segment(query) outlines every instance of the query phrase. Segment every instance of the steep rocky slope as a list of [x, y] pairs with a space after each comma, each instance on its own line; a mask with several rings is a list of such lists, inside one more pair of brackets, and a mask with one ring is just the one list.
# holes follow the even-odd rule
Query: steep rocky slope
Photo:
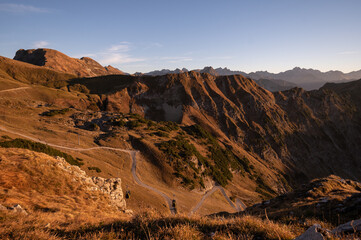
[[16, 52], [16, 54], [13, 60], [17, 60], [33, 64], [39, 66], [43, 66], [57, 71], [75, 75], [79, 77], [89, 77], [105, 75], [119, 74], [123, 74], [125, 73], [111, 66], [104, 67], [94, 60], [88, 57], [84, 57], [80, 59], [72, 58], [58, 51], [51, 49], [31, 49], [27, 50], [21, 49]]
[[338, 224], [359, 218], [359, 215], [361, 211], [359, 204], [361, 200], [361, 184], [357, 182], [348, 179], [344, 179], [334, 175], [327, 176], [329, 177], [316, 179], [299, 187], [294, 191], [288, 193], [252, 206], [247, 208], [247, 212], [251, 214], [264, 215], [266, 210], [268, 217], [275, 219], [295, 218], [302, 219], [315, 217], [321, 220], [326, 220], [334, 224]]
[[[214, 76], [192, 72], [154, 77], [147, 76], [139, 77], [123, 77], [119, 76], [78, 80], [73, 81], [72, 84], [81, 84], [89, 88], [90, 92], [102, 95], [103, 109], [114, 111], [118, 110], [135, 112], [155, 120], [169, 120], [191, 125], [196, 123], [208, 130], [222, 142], [231, 146], [240, 151], [245, 151], [256, 158], [259, 163], [269, 169], [273, 169], [285, 176], [291, 185], [334, 173], [344, 177], [356, 179], [361, 170], [359, 163], [361, 154], [358, 147], [361, 142], [359, 115], [356, 106], [359, 102], [353, 96], [346, 97], [329, 89], [308, 92], [298, 88], [273, 94], [258, 86], [254, 81], [240, 76]], [[355, 88], [358, 82], [348, 83]]]
[[[359, 104], [357, 92], [359, 81], [341, 85], [327, 85], [321, 90], [308, 92], [299, 88], [276, 93], [272, 93], [262, 88], [253, 81], [240, 75], [226, 76], [216, 76], [191, 71], [183, 73], [158, 76], [134, 76], [118, 75], [62, 80], [61, 88], [64, 93], [77, 95], [78, 103], [70, 106], [80, 109], [86, 108], [96, 111], [135, 113], [148, 119], [159, 121], [171, 121], [179, 123], [182, 130], [170, 135], [180, 140], [174, 146], [169, 142], [163, 150], [160, 144], [168, 141], [164, 135], [162, 141], [155, 141], [152, 132], [145, 134], [148, 129], [144, 127], [137, 130], [135, 139], [140, 140], [141, 146], [162, 151], [169, 147], [184, 148], [179, 135], [187, 135], [189, 141], [194, 144], [200, 155], [194, 154], [188, 159], [196, 163], [204, 162], [201, 156], [212, 160], [208, 170], [218, 183], [226, 185], [237, 197], [242, 188], [258, 193], [264, 197], [269, 197], [277, 193], [282, 193], [299, 184], [315, 178], [335, 174], [345, 178], [357, 179], [360, 174], [360, 152], [361, 134]], [[217, 165], [217, 161], [225, 156], [231, 159], [234, 154], [236, 160], [247, 159], [248, 171], [242, 172], [231, 166], [231, 162]], [[186, 127], [200, 126], [200, 139], [186, 131]], [[175, 173], [176, 165], [168, 163], [158, 165], [161, 172], [171, 166]], [[56, 102], [59, 106], [69, 107], [69, 103], [58, 98]], [[213, 170], [216, 166], [223, 171], [223, 177], [214, 177], [219, 175]], [[112, 133], [100, 124], [100, 129], [111, 137]], [[126, 125], [116, 131], [124, 131], [134, 126]], [[184, 173], [188, 178], [191, 174], [188, 168]], [[220, 150], [219, 152], [212, 151], [212, 146]], [[149, 124], [144, 120], [134, 119], [138, 121]], [[195, 174], [194, 180], [199, 179], [199, 175]], [[141, 147], [133, 142], [133, 147]]]
[[[206, 67], [202, 69], [196, 69], [192, 71], [203, 73], [208, 73], [216, 76], [239, 75], [251, 78], [264, 88], [270, 91], [283, 91], [298, 86], [308, 90], [318, 89], [326, 83], [331, 82], [340, 82], [357, 80], [361, 78], [361, 70], [348, 73], [344, 73], [340, 71], [334, 71], [322, 72], [318, 70], [295, 67], [294, 69], [278, 73], [271, 73], [267, 71], [259, 71], [247, 73], [242, 71], [236, 71], [225, 68], [218, 68], [214, 69], [211, 67]], [[177, 69], [173, 71], [168, 69], [164, 69], [160, 71], [154, 71], [144, 74], [147, 75], [157, 76], [167, 74], [188, 72], [187, 68], [181, 70]]]
[[[287, 90], [297, 86], [296, 84], [283, 80], [271, 79], [261, 78], [257, 78], [256, 83], [262, 87], [272, 92]], [[204, 67], [203, 69], [199, 69], [193, 70], [193, 71], [201, 73], [206, 73], [210, 74], [214, 76], [218, 76], [239, 75], [246, 76], [248, 75], [244, 72], [238, 71], [233, 71], [227, 68], [218, 68], [214, 69], [211, 67]], [[145, 75], [154, 76], [159, 76], [169, 74], [174, 74], [189, 72], [189, 70], [185, 68], [181, 69], [183, 70], [177, 69], [173, 70], [165, 69], [158, 71], [154, 71], [147, 73], [143, 74]], [[138, 75], [140, 74], [135, 74]]]

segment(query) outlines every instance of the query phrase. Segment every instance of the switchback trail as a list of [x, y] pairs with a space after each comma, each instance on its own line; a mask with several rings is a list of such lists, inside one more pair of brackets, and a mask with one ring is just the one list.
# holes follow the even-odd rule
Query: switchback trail
[[220, 190], [220, 191], [229, 204], [233, 209], [238, 212], [243, 210], [247, 207], [246, 206], [241, 200], [237, 198], [236, 200], [236, 204], [233, 203], [226, 193], [223, 187], [217, 184], [210, 190], [205, 193], [202, 198], [198, 203], [191, 211], [189, 215], [190, 216], [196, 212], [202, 205], [207, 198], [213, 194], [216, 190]]
[[[165, 199], [172, 214], [176, 213], [175, 209], [172, 206], [172, 200], [165, 194], [159, 190], [146, 184], [139, 179], [136, 173], [136, 166], [137, 162], [136, 159], [136, 155], [138, 151], [129, 150], [125, 149], [101, 146], [97, 147], [83, 148], [75, 148], [63, 146], [58, 145], [45, 142], [30, 136], [25, 135], [5, 128], [0, 126], [0, 130], [10, 133], [18, 135], [27, 139], [54, 147], [68, 150], [73, 151], [87, 151], [101, 149], [111, 150], [125, 152], [130, 154], [132, 161], [132, 165], [131, 170], [133, 177], [137, 184], [152, 191], [161, 196]], [[220, 190], [222, 194], [228, 202], [232, 208], [233, 208], [238, 212], [245, 209], [246, 207], [242, 201], [236, 198], [236, 205], [232, 202], [226, 193], [222, 186], [216, 185], [212, 189], [205, 193], [200, 201], [191, 211], [189, 215], [191, 215], [197, 211], [208, 197], [217, 190]]]
[[45, 142], [30, 136], [25, 135], [17, 132], [6, 129], [5, 128], [0, 126], [0, 130], [21, 136], [22, 137], [29, 139], [33, 141], [48, 145], [49, 146], [55, 147], [72, 151], [87, 151], [101, 149], [111, 150], [125, 152], [130, 154], [132, 161], [132, 166], [131, 170], [133, 177], [137, 184], [154, 192], [160, 195], [165, 199], [172, 214], [175, 214], [175, 210], [172, 206], [172, 200], [165, 194], [157, 189], [146, 184], [141, 181], [138, 177], [136, 173], [136, 153], [139, 151], [134, 151], [125, 149], [108, 147], [103, 146], [87, 148], [75, 148], [62, 146]]

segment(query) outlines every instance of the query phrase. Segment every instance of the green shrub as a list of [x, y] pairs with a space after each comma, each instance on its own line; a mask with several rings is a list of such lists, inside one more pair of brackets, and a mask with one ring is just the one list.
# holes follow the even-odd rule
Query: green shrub
[[0, 142], [0, 147], [7, 148], [17, 148], [28, 149], [33, 151], [40, 152], [47, 154], [54, 157], [56, 156], [63, 157], [69, 164], [79, 166], [83, 165], [82, 160], [78, 158], [75, 159], [70, 155], [60, 151], [49, 146], [41, 143], [35, 142], [28, 140], [17, 138], [16, 139], [8, 141], [4, 141]]
[[90, 92], [90, 91], [85, 85], [79, 84], [73, 84], [75, 85], [70, 85], [69, 88], [70, 91], [77, 91], [82, 93], [89, 94]]
[[88, 129], [92, 131], [96, 131], [100, 130], [100, 127], [95, 123], [92, 122], [88, 123]]
[[68, 108], [63, 108], [65, 109], [57, 110], [52, 110], [45, 112], [40, 115], [45, 116], [52, 116], [59, 115], [63, 115], [71, 110]]
[[101, 171], [101, 169], [97, 167], [88, 167], [89, 170], [93, 170], [97, 172], [98, 173], [102, 172]]
[[126, 124], [126, 126], [130, 129], [134, 129], [142, 125], [140, 123], [138, 120], [131, 120], [133, 121], [128, 121]]
[[169, 134], [165, 132], [161, 131], [158, 131], [155, 133], [154, 134], [160, 137], [169, 137]]
[[179, 130], [179, 127], [177, 123], [169, 121], [162, 121], [158, 123], [160, 124], [158, 125], [162, 125], [159, 128], [159, 130], [166, 131], [164, 132], [169, 132]]
[[113, 120], [115, 121], [111, 121], [111, 123], [113, 126], [117, 126], [122, 127], [126, 125], [126, 122], [123, 120], [117, 120], [119, 121]]

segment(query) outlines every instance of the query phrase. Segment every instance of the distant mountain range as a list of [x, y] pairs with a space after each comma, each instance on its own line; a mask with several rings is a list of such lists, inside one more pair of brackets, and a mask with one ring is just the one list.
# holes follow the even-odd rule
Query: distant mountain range
[[[248, 73], [240, 71], [234, 71], [227, 68], [220, 68], [204, 67], [206, 68], [191, 70], [202, 73], [206, 73], [217, 76], [233, 75], [237, 75], [239, 74], [254, 80], [263, 87], [271, 91], [280, 91], [289, 89], [298, 86], [308, 90], [318, 89], [326, 83], [329, 82], [343, 82], [361, 79], [361, 70], [348, 73], [344, 73], [340, 71], [334, 71], [322, 72], [318, 70], [295, 67], [294, 69], [282, 72], [276, 74], [265, 71], [260, 71]], [[185, 68], [181, 69], [177, 69], [174, 70], [164, 69], [143, 74], [154, 76], [163, 75], [171, 73], [179, 73], [188, 72], [189, 70]]]
[[[227, 68], [215, 68], [208, 66], [200, 69], [189, 70], [185, 68], [172, 70], [166, 69], [153, 71], [146, 73], [134, 73], [135, 76], [145, 75], [158, 76], [169, 74], [176, 74], [185, 73], [191, 71], [202, 73], [206, 73], [217, 76], [241, 75], [253, 80], [262, 87], [270, 91], [274, 92], [287, 90], [296, 87], [301, 87], [307, 90], [312, 90], [317, 89], [329, 82], [346, 82], [361, 79], [361, 70], [348, 73], [344, 73], [340, 71], [334, 71], [322, 72], [318, 70], [295, 67], [294, 69], [282, 72], [276, 74], [265, 71], [260, 71], [248, 73], [241, 71], [234, 71]], [[91, 58], [85, 57], [79, 59], [70, 57], [56, 50], [50, 49], [31, 49], [27, 50], [19, 49], [13, 59], [29, 63], [39, 66], [43, 66], [59, 72], [63, 72], [74, 75], [78, 77], [92, 77], [106, 75], [120, 75], [127, 74], [120, 70], [111, 66], [104, 67]]]

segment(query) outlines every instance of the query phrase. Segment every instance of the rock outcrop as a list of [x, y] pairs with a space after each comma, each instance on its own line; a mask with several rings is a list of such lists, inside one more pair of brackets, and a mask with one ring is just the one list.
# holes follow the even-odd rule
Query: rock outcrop
[[78, 167], [70, 164], [66, 162], [64, 158], [60, 157], [55, 157], [58, 161], [56, 165], [60, 168], [67, 172], [71, 173], [74, 177], [74, 181], [79, 181], [88, 186], [88, 189], [95, 191], [100, 191], [104, 193], [109, 196], [112, 203], [116, 207], [121, 210], [126, 210], [126, 204], [121, 186], [121, 178], [113, 178], [107, 179], [100, 177], [90, 177], [82, 170]]
[[84, 57], [80, 59], [72, 58], [58, 51], [51, 49], [31, 49], [27, 50], [21, 49], [16, 52], [14, 59], [15, 60], [21, 61], [33, 64], [39, 66], [43, 66], [57, 71], [75, 75], [79, 77], [91, 77], [104, 75], [123, 74], [125, 73], [111, 66], [104, 67], [94, 60], [88, 57]]
[[294, 240], [322, 240], [326, 239], [321, 232], [322, 229], [320, 225], [318, 224], [316, 224], [312, 226], [305, 232], [301, 235]]
[[359, 220], [353, 220], [339, 226], [332, 230], [332, 233], [339, 236], [341, 235], [357, 233], [361, 232], [361, 219], [357, 219]]
[[295, 239], [296, 240], [314, 240], [335, 239], [360, 239], [354, 237], [358, 236], [361, 231], [361, 219], [357, 219], [359, 220], [353, 220], [346, 223], [338, 226], [334, 229], [332, 231], [328, 229], [322, 228], [320, 224], [315, 224], [307, 229], [305, 232]]
[[99, 190], [110, 196], [110, 198], [113, 204], [120, 209], [125, 209], [126, 205], [126, 204], [121, 186], [121, 179], [119, 178], [114, 178], [106, 179], [99, 177], [92, 177], [92, 180], [95, 185], [97, 185]]

